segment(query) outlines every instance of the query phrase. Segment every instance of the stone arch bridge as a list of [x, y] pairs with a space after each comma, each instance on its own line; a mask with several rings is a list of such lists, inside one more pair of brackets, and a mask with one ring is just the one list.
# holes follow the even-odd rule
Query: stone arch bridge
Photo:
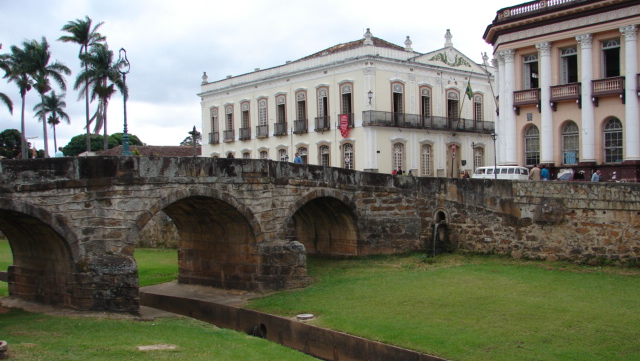
[[80, 309], [136, 312], [139, 306], [137, 265], [133, 256], [138, 234], [156, 214], [163, 212], [173, 220], [181, 239], [178, 254], [179, 282], [258, 291], [301, 287], [307, 285], [306, 254], [314, 254], [343, 257], [393, 253], [447, 247], [476, 252], [494, 252], [534, 258], [637, 262], [640, 246], [639, 236], [640, 190], [636, 184], [613, 184], [421, 178], [358, 172], [344, 169], [259, 160], [198, 158], [131, 157], [92, 157], [27, 160], [5, 160], [0, 163], [0, 229], [7, 237], [14, 257], [7, 274], [11, 296]]

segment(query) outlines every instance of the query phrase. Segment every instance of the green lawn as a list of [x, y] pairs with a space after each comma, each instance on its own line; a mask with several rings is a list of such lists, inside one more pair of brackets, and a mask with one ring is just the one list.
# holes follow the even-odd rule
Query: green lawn
[[[7, 240], [3, 238], [0, 238], [0, 271], [6, 272], [8, 267], [13, 264], [13, 257]], [[0, 297], [8, 296], [8, 287], [6, 282], [0, 282]]]
[[[267, 341], [230, 330], [221, 329], [206, 323], [182, 317], [170, 318], [159, 318], [153, 321], [143, 321], [131, 319], [98, 318], [90, 317], [67, 317], [49, 316], [12, 309], [7, 313], [0, 313], [0, 340], [8, 341], [11, 360], [48, 361], [98, 360], [105, 361], [140, 360], [204, 361], [269, 360], [277, 361], [284, 360], [316, 360], [299, 352]], [[177, 277], [177, 250], [137, 249], [135, 255], [140, 268], [140, 285], [148, 285], [171, 281]], [[6, 240], [0, 240], [0, 270], [5, 270], [12, 262], [11, 251]], [[138, 351], [137, 346], [155, 345], [170, 344], [178, 347], [174, 350]], [[0, 281], [0, 296], [7, 296], [7, 284]]]
[[135, 252], [135, 257], [136, 261], [139, 265], [139, 283], [140, 287], [169, 282], [177, 278], [178, 270], [177, 250], [163, 249], [137, 248]]
[[[119, 319], [84, 317], [56, 317], [26, 312], [19, 310], [12, 310], [8, 313], [0, 314], [0, 339], [8, 341], [10, 360], [49, 361], [84, 361], [89, 360], [112, 361], [135, 360], [209, 361], [264, 360], [282, 361], [315, 360], [311, 357], [269, 341], [233, 331], [218, 328], [212, 325], [186, 318], [159, 318], [153, 321], [137, 321], [130, 319]], [[139, 351], [136, 347], [149, 345], [175, 345], [177, 349], [171, 350]]]
[[[432, 260], [419, 254], [396, 256], [379, 256], [353, 260], [333, 260], [310, 258], [308, 262], [309, 274], [315, 281], [305, 289], [281, 292], [250, 302], [249, 308], [289, 317], [302, 313], [313, 313], [317, 325], [455, 360], [640, 360], [640, 269], [582, 266], [559, 262], [536, 262], [493, 256], [442, 255]], [[134, 350], [136, 345], [163, 343], [179, 344], [178, 351], [154, 351], [153, 359], [196, 360], [200, 359], [235, 360], [304, 359], [296, 352], [289, 356], [270, 356], [294, 351], [263, 344], [250, 337], [187, 319], [159, 319], [153, 322], [48, 317], [13, 310], [8, 314], [0, 315], [0, 339], [11, 339], [22, 353], [32, 348], [38, 351], [23, 359], [71, 360], [104, 358], [114, 353], [118, 359], [145, 359], [145, 354]], [[141, 286], [174, 280], [177, 274], [176, 250], [137, 249], [135, 255], [139, 268]], [[0, 240], [0, 268], [11, 263], [10, 249]], [[86, 335], [85, 340], [76, 342], [85, 350], [70, 356], [66, 347]], [[60, 339], [59, 345], [52, 344], [52, 350], [42, 348], [41, 338]], [[242, 350], [239, 355], [207, 354], [213, 352], [231, 353], [235, 350]], [[6, 292], [6, 284], [0, 282], [0, 292]], [[109, 340], [97, 347], [94, 340]]]
[[364, 260], [309, 260], [309, 273], [315, 277], [315, 284], [305, 289], [280, 293], [250, 302], [249, 308], [289, 317], [302, 313], [315, 314], [317, 325], [455, 360], [640, 360], [640, 270], [575, 266], [563, 263], [528, 262], [501, 257], [449, 255], [440, 256], [434, 263], [419, 255], [375, 257]]

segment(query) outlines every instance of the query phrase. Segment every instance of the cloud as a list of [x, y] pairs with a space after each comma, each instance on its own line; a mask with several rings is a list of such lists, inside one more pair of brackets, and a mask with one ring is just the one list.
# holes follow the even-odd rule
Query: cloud
[[[479, 63], [482, 51], [491, 54], [491, 47], [481, 39], [484, 31], [500, 8], [515, 5], [519, 2], [503, 0], [487, 0], [480, 3], [474, 0], [451, 2], [397, 0], [384, 6], [370, 1], [358, 0], [343, 1], [267, 0], [228, 1], [214, 0], [183, 0], [178, 3], [167, 0], [114, 0], [110, 1], [68, 0], [45, 2], [38, 0], [3, 1], [0, 10], [0, 41], [3, 45], [2, 53], [9, 52], [9, 47], [26, 39], [39, 39], [45, 35], [52, 47], [53, 59], [60, 60], [74, 71], [68, 82], [70, 88], [80, 70], [77, 45], [55, 41], [63, 34], [60, 29], [67, 22], [89, 16], [95, 23], [104, 22], [99, 31], [106, 36], [110, 48], [117, 54], [119, 48], [126, 48], [132, 71], [126, 76], [131, 98], [127, 105], [129, 130], [149, 145], [177, 145], [194, 126], [202, 128], [199, 93], [202, 73], [206, 71], [210, 81], [280, 65], [289, 60], [295, 60], [329, 47], [361, 38], [368, 27], [375, 36], [403, 46], [406, 35], [411, 37], [414, 51], [429, 52], [443, 47], [446, 29], [451, 29], [454, 46]], [[84, 133], [85, 117], [84, 101], [77, 101], [77, 92], [68, 88], [66, 97], [71, 124], [58, 126], [58, 143], [64, 145], [75, 135]], [[0, 130], [20, 127], [20, 100], [15, 85], [0, 81], [0, 91], [10, 96], [17, 105], [13, 116], [0, 106]], [[109, 130], [122, 132], [123, 110], [120, 95], [116, 93], [109, 106]], [[42, 125], [27, 114], [27, 136], [42, 136]], [[27, 111], [38, 102], [37, 94], [32, 90], [27, 97]], [[51, 153], [54, 141], [49, 141]]]

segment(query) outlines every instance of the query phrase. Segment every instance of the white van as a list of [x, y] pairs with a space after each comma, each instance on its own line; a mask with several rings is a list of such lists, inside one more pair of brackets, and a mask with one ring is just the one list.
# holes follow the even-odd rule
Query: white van
[[[473, 174], [471, 178], [480, 179], [498, 179], [521, 180], [529, 180], [529, 169], [524, 167], [514, 166], [486, 166], [484, 167], [477, 167]], [[494, 168], [496, 172], [494, 173]]]

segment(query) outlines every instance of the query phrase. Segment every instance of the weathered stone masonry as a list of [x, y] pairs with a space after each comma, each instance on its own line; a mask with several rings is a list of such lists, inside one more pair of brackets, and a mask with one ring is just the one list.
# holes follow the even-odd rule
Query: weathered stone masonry
[[589, 261], [636, 261], [640, 250], [638, 232], [638, 184], [619, 184], [544, 182], [520, 182], [395, 176], [271, 161], [234, 159], [133, 157], [93, 157], [1, 162], [0, 228], [8, 237], [14, 256], [14, 265], [8, 270], [11, 295], [83, 309], [136, 311], [138, 307], [137, 267], [133, 255], [139, 233], [153, 217], [163, 212], [174, 221], [179, 235], [179, 282], [252, 290], [270, 290], [306, 286], [306, 255], [355, 256], [432, 248], [434, 224], [439, 221], [446, 229], [435, 243], [469, 251], [504, 253], [519, 257]]

